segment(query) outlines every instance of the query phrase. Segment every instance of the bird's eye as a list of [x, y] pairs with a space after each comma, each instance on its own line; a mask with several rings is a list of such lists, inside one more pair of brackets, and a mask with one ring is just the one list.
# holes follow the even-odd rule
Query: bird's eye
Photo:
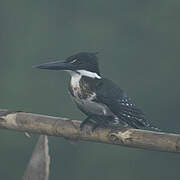
[[70, 63], [72, 64], [76, 62], [78, 60], [76, 59], [72, 60]]

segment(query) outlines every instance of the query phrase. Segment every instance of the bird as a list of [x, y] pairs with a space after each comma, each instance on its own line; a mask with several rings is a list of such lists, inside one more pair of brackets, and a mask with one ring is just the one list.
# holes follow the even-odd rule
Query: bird
[[80, 52], [69, 57], [62, 61], [50, 62], [34, 66], [39, 69], [56, 70], [62, 70], [68, 72], [71, 76], [68, 88], [69, 93], [73, 100], [77, 106], [86, 116], [80, 125], [81, 130], [87, 124], [91, 124], [93, 130], [99, 127], [126, 127], [138, 129], [146, 129], [159, 130], [148, 120], [147, 120], [144, 113], [124, 91], [116, 84], [112, 81], [106, 78], [102, 77], [99, 68], [99, 64], [97, 54], [97, 52]]

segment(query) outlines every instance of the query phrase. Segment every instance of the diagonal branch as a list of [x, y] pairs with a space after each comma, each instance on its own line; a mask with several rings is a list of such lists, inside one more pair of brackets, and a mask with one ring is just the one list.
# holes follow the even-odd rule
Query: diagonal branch
[[161, 151], [172, 152], [180, 153], [180, 134], [174, 134], [142, 130], [126, 128], [106, 129], [101, 128], [96, 130], [92, 132], [89, 127], [88, 127], [81, 131], [79, 127], [80, 127], [80, 121], [72, 120], [65, 118], [54, 117], [29, 113], [12, 111], [6, 110], [0, 110], [0, 128], [3, 128], [12, 130], [23, 131], [32, 133], [36, 133], [48, 135], [53, 136], [60, 136], [68, 139], [83, 140], [104, 143], [119, 145], [124, 146], [140, 148], [151, 150]]
[[48, 144], [48, 140], [47, 136], [41, 135], [39, 138], [34, 150], [32, 154], [32, 156], [28, 164], [27, 168], [23, 177], [23, 180], [48, 180], [49, 175], [50, 161], [49, 148]]

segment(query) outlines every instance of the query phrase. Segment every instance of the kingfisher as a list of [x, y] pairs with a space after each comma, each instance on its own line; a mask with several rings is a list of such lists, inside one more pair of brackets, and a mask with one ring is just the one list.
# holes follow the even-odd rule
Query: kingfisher
[[81, 130], [87, 123], [91, 124], [93, 129], [96, 129], [98, 127], [111, 127], [118, 126], [129, 127], [139, 129], [152, 129], [157, 130], [157, 127], [152, 126], [151, 122], [146, 119], [144, 114], [142, 110], [138, 108], [131, 98], [116, 84], [112, 81], [106, 78], [102, 77], [99, 68], [97, 53], [83, 52], [71, 56], [65, 59], [65, 61], [59, 61], [46, 63], [35, 66], [36, 68], [52, 70], [61, 70], [65, 71], [69, 73], [71, 77], [68, 89], [70, 95], [77, 106], [87, 117], [80, 125]]

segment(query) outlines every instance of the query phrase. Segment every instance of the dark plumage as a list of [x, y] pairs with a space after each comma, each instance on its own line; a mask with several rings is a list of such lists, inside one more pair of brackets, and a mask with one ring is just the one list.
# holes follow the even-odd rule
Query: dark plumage
[[69, 86], [69, 91], [71, 95], [73, 100], [81, 111], [87, 115], [87, 118], [81, 123], [81, 129], [87, 122], [92, 121], [94, 122], [94, 127], [101, 126], [120, 126], [125, 125], [134, 128], [151, 128], [157, 130], [159, 129], [153, 127], [150, 122], [146, 119], [144, 114], [134, 103], [119, 86], [114, 83], [110, 80], [101, 77], [100, 74], [97, 58], [95, 53], [79, 53], [69, 57], [63, 62], [47, 63], [36, 67], [43, 69], [64, 70], [69, 71], [72, 77]]

